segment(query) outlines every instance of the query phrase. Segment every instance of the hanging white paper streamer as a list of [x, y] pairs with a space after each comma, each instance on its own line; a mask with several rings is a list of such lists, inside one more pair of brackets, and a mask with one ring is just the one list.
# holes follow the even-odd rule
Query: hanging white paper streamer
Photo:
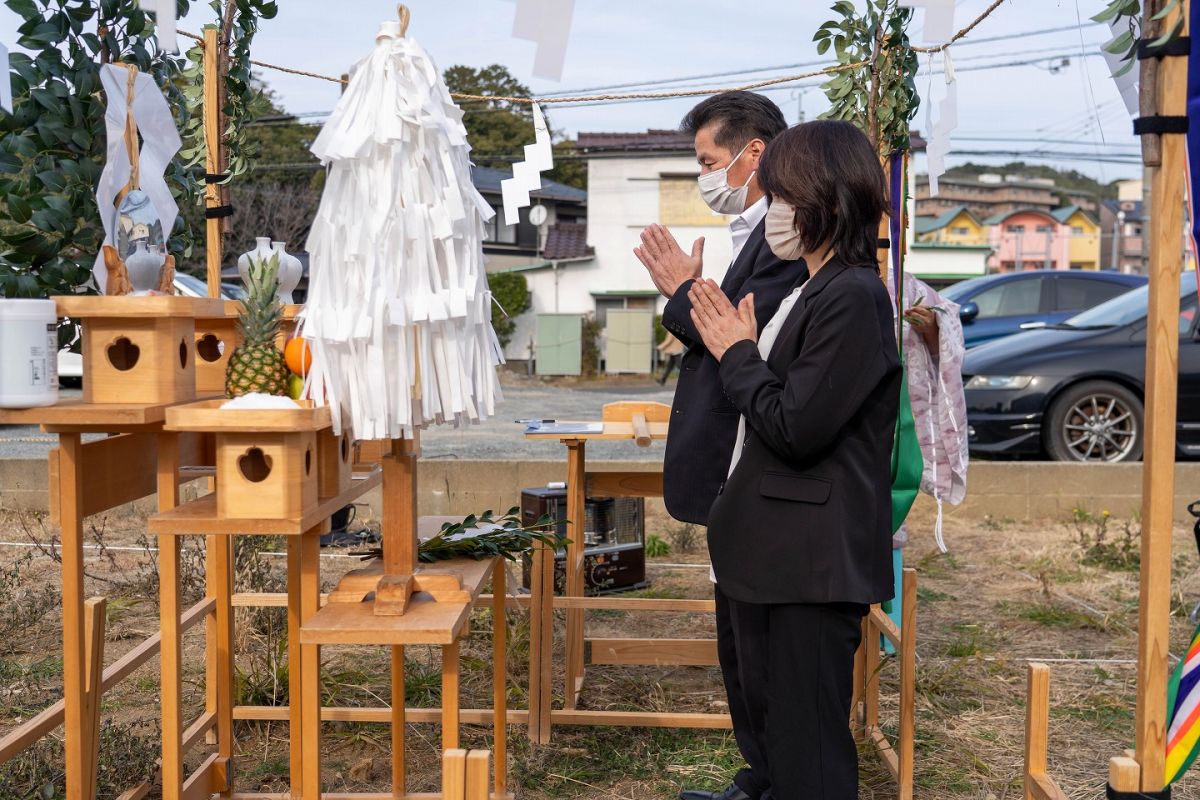
[[0, 44], [0, 67], [4, 69], [4, 74], [0, 81], [0, 108], [12, 114], [12, 95], [11, 72], [9, 60], [9, 51], [5, 45]]
[[921, 8], [925, 10], [921, 39], [925, 43], [942, 43], [950, 40], [954, 32], [954, 22], [955, 0], [900, 0], [899, 7]]
[[495, 371], [501, 352], [492, 327], [482, 248], [484, 224], [495, 213], [472, 186], [463, 114], [453, 103], [433, 61], [415, 41], [400, 36], [398, 23], [383, 23], [374, 51], [354, 68], [348, 86], [311, 149], [328, 169], [324, 193], [307, 242], [310, 260], [309, 292], [300, 327], [315, 354], [305, 389], [316, 402], [331, 406], [336, 431], [351, 425], [357, 437], [367, 439], [411, 437], [415, 429], [433, 423], [476, 421], [493, 413], [500, 391]]
[[[945, 94], [938, 106], [938, 119], [936, 123], [932, 122], [932, 90], [926, 98], [926, 128], [930, 132], [926, 147], [926, 154], [930, 196], [936, 196], [939, 191], [938, 180], [945, 171], [945, 157], [950, 149], [950, 134], [957, 126], [957, 87], [953, 64], [949, 49], [942, 51], [945, 80]], [[930, 55], [930, 72], [932, 72], [933, 55]]]
[[[1139, 68], [1136, 61], [1123, 75], [1115, 75], [1119, 70], [1128, 65], [1129, 61], [1123, 61], [1121, 55], [1115, 55], [1102, 49], [1103, 56], [1126, 108], [1131, 118], [1136, 118], [1139, 114]], [[1128, 22], [1115, 21], [1110, 23], [1110, 29], [1114, 36], [1118, 35], [1127, 29]]]
[[155, 33], [159, 47], [166, 52], [179, 53], [177, 38], [176, 0], [139, 0], [140, 7], [145, 11], [155, 13]]
[[514, 38], [529, 40], [536, 43], [535, 59], [532, 72], [534, 76], [557, 81], [561, 79], [574, 8], [575, 0], [516, 0], [517, 4], [512, 34]]
[[541, 186], [540, 172], [553, 169], [553, 152], [549, 130], [543, 114], [537, 103], [532, 105], [534, 119], [535, 143], [524, 147], [525, 160], [513, 165], [513, 178], [501, 180], [501, 186], [505, 224], [510, 226], [519, 223], [519, 209], [531, 205], [530, 192], [539, 190]]
[[[139, 160], [140, 187], [150, 199], [161, 225], [164, 236], [169, 236], [178, 215], [178, 207], [164, 178], [164, 172], [182, 143], [167, 102], [154, 80], [147, 74], [139, 71], [134, 82], [133, 114], [142, 139]], [[104, 244], [117, 245], [115, 200], [118, 194], [130, 181], [131, 169], [124, 137], [127, 116], [128, 70], [122, 66], [104, 64], [100, 71], [102, 85], [107, 101], [105, 121], [107, 142], [106, 164], [101, 174], [96, 193], [98, 207], [105, 233]], [[101, 294], [106, 289], [107, 273], [101, 250], [97, 254], [93, 275]]]

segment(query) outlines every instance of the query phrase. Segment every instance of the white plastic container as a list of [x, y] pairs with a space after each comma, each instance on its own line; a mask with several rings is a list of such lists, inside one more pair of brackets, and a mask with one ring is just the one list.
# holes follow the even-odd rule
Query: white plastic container
[[53, 300], [33, 299], [0, 299], [0, 408], [28, 408], [54, 405], [58, 400], [57, 351], [57, 324], [56, 307]]

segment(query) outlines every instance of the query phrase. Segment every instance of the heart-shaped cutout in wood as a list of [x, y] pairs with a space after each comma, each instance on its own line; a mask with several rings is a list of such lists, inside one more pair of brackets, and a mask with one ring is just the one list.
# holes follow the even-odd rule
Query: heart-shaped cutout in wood
[[261, 482], [269, 476], [272, 468], [272, 459], [261, 448], [252, 447], [238, 458], [238, 468], [241, 473], [248, 481], [256, 483]]
[[106, 349], [106, 356], [111, 365], [119, 371], [128, 371], [136, 365], [140, 356], [140, 347], [126, 337], [122, 336], [114, 340]]

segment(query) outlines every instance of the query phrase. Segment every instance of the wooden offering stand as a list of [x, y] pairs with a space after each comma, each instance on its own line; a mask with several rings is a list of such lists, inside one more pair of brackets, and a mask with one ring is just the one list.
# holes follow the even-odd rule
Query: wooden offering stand
[[[100, 698], [103, 688], [100, 674], [104, 633], [103, 601], [88, 601], [91, 613], [84, 613], [83, 519], [157, 492], [160, 511], [170, 510], [178, 503], [178, 484], [195, 476], [180, 465], [211, 465], [211, 446], [201, 437], [163, 431], [166, 412], [174, 404], [195, 400], [194, 319], [217, 312], [221, 304], [213, 300], [163, 296], [127, 297], [64, 296], [55, 298], [58, 315], [80, 321], [87, 379], [81, 400], [64, 400], [51, 407], [0, 411], [0, 424], [39, 424], [45, 432], [58, 434], [59, 446], [50, 453], [50, 507], [61, 529], [63, 630], [63, 703], [65, 777], [67, 800], [95, 797]], [[167, 549], [160, 554], [160, 586], [164, 609], [172, 609], [170, 631], [177, 632], [209, 613], [207, 600], [180, 614], [178, 564]], [[185, 779], [179, 759], [172, 761], [165, 752], [162, 768], [163, 797], [173, 800], [208, 775]], [[212, 727], [204, 717], [186, 732], [164, 726], [164, 735], [196, 742]], [[163, 665], [179, 663], [179, 637], [162, 639]], [[178, 708], [179, 692], [165, 684], [162, 699], [164, 715]], [[83, 433], [117, 434], [83, 444]]]
[[[319, 539], [329, 529], [329, 517], [379, 484], [383, 476], [379, 468], [350, 477], [349, 441], [326, 433], [332, 424], [328, 407], [261, 410], [220, 408], [226, 400], [216, 399], [168, 408], [165, 429], [181, 433], [208, 434], [215, 438], [216, 491], [187, 504], [163, 512], [149, 519], [149, 530], [160, 537], [160, 553], [177, 554], [182, 535], [205, 535], [212, 558], [209, 579], [215, 587], [214, 681], [217, 752], [211, 757], [212, 771], [209, 787], [212, 791], [232, 792], [233, 724], [233, 535], [281, 535], [287, 537], [289, 657], [289, 691], [292, 724], [301, 720], [300, 695], [303, 666], [298, 647], [302, 598], [319, 598]], [[164, 703], [164, 765], [182, 748], [180, 712]], [[299, 798], [300, 731], [294, 727], [291, 739], [292, 795]], [[163, 659], [163, 698], [175, 692], [181, 679], [177, 664]], [[164, 642], [174, 638], [176, 611], [163, 602], [160, 615]], [[333, 476], [320, 476], [321, 468], [335, 471]], [[323, 497], [321, 487], [336, 491]]]
[[[543, 744], [550, 740], [552, 723], [707, 728], [729, 728], [730, 722], [727, 714], [587, 711], [577, 709], [587, 664], [658, 665], [717, 665], [715, 641], [682, 639], [584, 639], [584, 611], [590, 609], [650, 610], [682, 612], [714, 612], [714, 601], [607, 597], [584, 597], [583, 552], [583, 524], [588, 491], [604, 495], [662, 497], [662, 472], [586, 472], [586, 442], [593, 440], [630, 440], [643, 447], [666, 438], [671, 407], [661, 403], [619, 402], [604, 406], [600, 431], [581, 433], [528, 431], [527, 439], [560, 441], [567, 449], [567, 517], [571, 522], [566, 559], [566, 585], [564, 595], [555, 598], [553, 584], [554, 552], [543, 545], [535, 549], [531, 585], [531, 632], [529, 733], [531, 740]], [[567, 609], [564, 710], [551, 709], [553, 609]], [[565, 422], [555, 427], [567, 428], [588, 423]]]
[[[319, 588], [307, 572], [302, 573], [301, 622], [300, 630], [301, 688], [302, 797], [320, 797], [320, 685], [319, 670], [321, 646], [376, 645], [391, 647], [391, 717], [393, 797], [404, 797], [406, 780], [405, 745], [404, 647], [411, 645], [433, 645], [442, 649], [442, 748], [447, 752], [444, 779], [447, 799], [455, 792], [450, 755], [460, 751], [459, 640], [468, 630], [471, 611], [489, 578], [492, 586], [493, 638], [493, 707], [494, 745], [493, 797], [507, 797], [506, 754], [506, 574], [498, 558], [476, 561], [461, 559], [430, 567], [418, 566], [416, 483], [419, 442], [415, 440], [392, 440], [389, 453], [381, 454], [384, 493], [383, 557], [344, 576], [329, 596], [328, 603], [318, 610]], [[480, 792], [478, 770], [474, 782], [476, 793]]]

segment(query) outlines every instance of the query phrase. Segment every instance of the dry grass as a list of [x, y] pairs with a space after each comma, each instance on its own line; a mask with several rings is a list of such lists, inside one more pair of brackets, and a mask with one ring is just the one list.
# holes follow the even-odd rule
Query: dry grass
[[[967, 524], [950, 518], [946, 531], [952, 555], [939, 556], [917, 522], [907, 564], [918, 569], [917, 797], [1017, 799], [1021, 794], [1025, 667], [1030, 660], [1045, 660], [1052, 668], [1050, 770], [1071, 798], [1101, 797], [1109, 758], [1131, 745], [1136, 672], [1137, 572], [1106, 567], [1087, 557], [1067, 520], [1025, 526], [996, 520]], [[740, 760], [730, 734], [718, 732], [557, 727], [552, 745], [533, 749], [516, 726], [511, 729], [513, 779], [524, 798], [669, 798], [681, 787], [723, 786]], [[57, 609], [46, 597], [57, 590], [58, 567], [49, 555], [55, 531], [35, 518], [2, 515], [0, 540], [41, 542], [41, 550], [0, 549], [0, 604], [8, 610], [0, 625], [20, 619], [0, 641], [0, 735], [61, 694], [60, 623]], [[112, 515], [98, 520], [89, 537], [100, 550], [88, 550], [89, 593], [109, 597], [107, 660], [109, 664], [157, 627], [153, 552], [139, 545], [144, 519]], [[584, 694], [585, 708], [721, 712], [726, 703], [715, 668], [591, 668]], [[156, 730], [157, 666], [151, 662], [105, 697], [104, 797], [111, 797], [151, 771]], [[279, 610], [238, 612], [238, 689], [245, 703], [286, 704], [286, 622]], [[389, 750], [386, 726], [330, 723], [324, 730], [325, 778], [328, 790], [386, 790]], [[325, 702], [343, 705], [381, 705], [388, 695], [387, 654], [382, 648], [330, 648], [325, 655]], [[279, 791], [287, 787], [287, 725], [239, 724], [238, 773], [240, 791]], [[713, 636], [710, 615], [598, 611], [588, 613], [589, 636]], [[61, 787], [61, 744], [52, 740], [0, 770], [0, 797], [14, 800]], [[478, 611], [462, 657], [464, 706], [490, 705], [490, 612]], [[1173, 653], [1182, 650], [1192, 629], [1185, 615], [1200, 594], [1200, 580], [1188, 531], [1176, 531], [1175, 600], [1172, 621]], [[272, 542], [246, 540], [239, 548], [239, 589], [282, 589], [284, 560], [263, 552]], [[436, 791], [439, 735], [435, 725], [409, 726], [410, 791]], [[410, 705], [437, 706], [440, 697], [438, 655], [424, 648], [410, 648], [405, 687]], [[653, 586], [641, 594], [660, 597], [708, 597], [705, 569], [653, 566]], [[518, 708], [526, 703], [528, 627], [526, 616], [510, 612], [509, 702]], [[187, 638], [186, 698], [189, 715], [203, 708], [202, 632]], [[872, 755], [864, 754], [861, 798], [893, 798], [891, 783]], [[894, 667], [884, 666], [883, 721], [889, 729], [896, 722]], [[327, 584], [358, 562], [340, 558], [322, 560]], [[1200, 780], [1193, 776], [1176, 785], [1174, 797], [1200, 799]], [[487, 729], [466, 727], [465, 746], [490, 746]], [[675, 550], [664, 562], [701, 564], [704, 555]]]

